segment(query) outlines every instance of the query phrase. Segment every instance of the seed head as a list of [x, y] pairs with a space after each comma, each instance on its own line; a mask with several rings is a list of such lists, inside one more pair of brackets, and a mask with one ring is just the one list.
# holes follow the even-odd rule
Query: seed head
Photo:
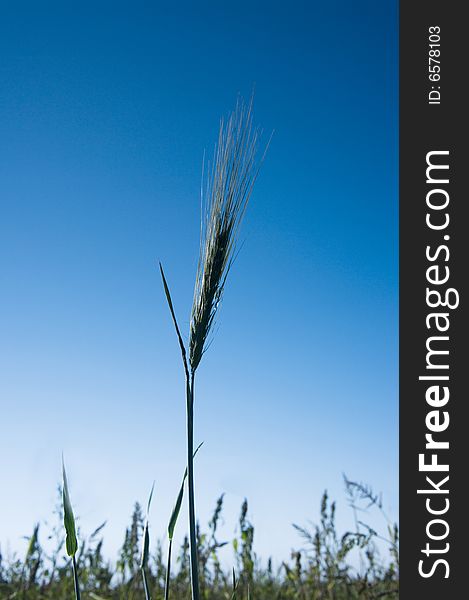
[[226, 121], [221, 120], [218, 142], [215, 149], [213, 165], [210, 172], [205, 197], [206, 209], [202, 224], [200, 252], [191, 316], [189, 348], [189, 360], [193, 374], [200, 363], [223, 293], [227, 275], [234, 259], [239, 228], [257, 176], [260, 164], [257, 158], [259, 131], [252, 126], [252, 100], [247, 106], [239, 99], [235, 110]]

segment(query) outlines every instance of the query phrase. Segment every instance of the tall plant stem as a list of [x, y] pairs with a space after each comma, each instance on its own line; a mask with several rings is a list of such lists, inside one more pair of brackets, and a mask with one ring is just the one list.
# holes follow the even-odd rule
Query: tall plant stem
[[171, 563], [172, 543], [172, 539], [173, 538], [169, 539], [168, 555], [167, 564], [166, 576], [165, 587], [165, 593], [164, 600], [169, 600], [170, 577], [171, 567]]
[[142, 567], [141, 569], [143, 582], [144, 586], [144, 591], [146, 600], [151, 600], [150, 592], [149, 591], [147, 579], [146, 574], [145, 567]]
[[190, 563], [192, 600], [199, 600], [199, 586], [196, 529], [193, 460], [194, 447], [193, 436], [193, 415], [194, 393], [194, 368], [189, 372], [186, 350], [177, 321], [169, 289], [161, 263], [159, 265], [166, 297], [179, 343], [185, 375], [186, 387], [186, 405], [187, 427], [187, 473], [188, 477], [189, 517]]
[[78, 579], [77, 566], [75, 557], [73, 554], [72, 559], [73, 570], [74, 580], [74, 584], [75, 594], [76, 600], [80, 600], [80, 592]]
[[194, 483], [193, 454], [194, 453], [193, 430], [194, 381], [194, 372], [192, 372], [190, 378], [186, 372], [186, 389], [187, 411], [187, 458], [189, 517], [190, 560], [191, 583], [192, 593], [192, 600], [199, 600], [199, 580], [196, 532], [195, 502]]

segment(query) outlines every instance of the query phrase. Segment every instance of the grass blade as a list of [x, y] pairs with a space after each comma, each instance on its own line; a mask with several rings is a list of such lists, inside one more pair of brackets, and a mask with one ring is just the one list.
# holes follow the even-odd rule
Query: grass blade
[[75, 557], [78, 547], [75, 520], [71, 503], [64, 461], [62, 457], [63, 487], [62, 494], [63, 498], [64, 524], [66, 533], [66, 549], [68, 556], [72, 556], [72, 563], [74, 582], [74, 587], [76, 600], [80, 600], [80, 592], [78, 578], [77, 566]]
[[154, 488], [155, 483], [153, 483], [149, 497], [147, 505], [147, 510], [144, 531], [142, 547], [142, 551], [140, 567], [142, 569], [146, 568], [148, 564], [149, 552], [149, 512], [151, 504]]
[[237, 598], [237, 590], [239, 582], [238, 580], [237, 582], [235, 571], [233, 567], [232, 572], [232, 582], [233, 590], [231, 598], [231, 600], [236, 600]]
[[66, 549], [68, 556], [72, 557], [76, 554], [78, 547], [76, 533], [75, 520], [71, 503], [66, 472], [64, 462], [62, 462], [63, 480], [63, 499], [64, 523], [66, 534]]
[[[165, 587], [165, 600], [169, 599], [170, 580], [171, 564], [172, 544], [175, 526], [181, 509], [184, 491], [184, 486], [188, 471], [186, 466], [179, 492], [172, 512], [170, 518], [168, 526], [168, 540], [169, 538], [168, 554]], [[194, 458], [203, 443], [202, 441], [194, 452], [193, 456]]]
[[142, 545], [142, 551], [140, 567], [141, 570], [146, 600], [151, 600], [147, 579], [146, 573], [146, 569], [148, 565], [149, 555], [149, 514], [155, 483], [153, 482], [149, 497], [147, 504], [147, 509]]
[[[175, 526], [181, 509], [184, 491], [184, 487], [185, 481], [187, 477], [187, 468], [186, 466], [178, 495], [172, 512], [168, 526], [168, 537], [171, 541], [173, 538]], [[201, 442], [194, 452], [192, 457], [195, 457], [197, 453], [203, 444], [203, 442]]]
[[165, 293], [167, 301], [171, 315], [178, 339], [179, 344], [181, 351], [184, 369], [186, 376], [186, 380], [189, 376], [189, 374], [187, 362], [186, 351], [177, 321], [170, 292], [161, 262], [160, 261], [159, 265]]

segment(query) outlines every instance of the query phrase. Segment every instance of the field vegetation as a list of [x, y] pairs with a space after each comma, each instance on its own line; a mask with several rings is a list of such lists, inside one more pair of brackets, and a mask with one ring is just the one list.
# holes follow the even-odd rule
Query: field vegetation
[[[335, 505], [325, 492], [321, 502], [319, 521], [310, 528], [294, 524], [303, 545], [276, 567], [270, 558], [264, 565], [254, 553], [254, 525], [249, 521], [247, 500], [242, 504], [236, 537], [229, 541], [219, 539], [218, 526], [223, 507], [223, 495], [218, 499], [213, 515], [206, 528], [202, 530], [195, 511], [194, 459], [199, 447], [194, 450], [194, 401], [196, 374], [210, 343], [228, 275], [237, 254], [238, 233], [265, 153], [258, 153], [260, 131], [252, 125], [252, 101], [246, 106], [240, 101], [228, 119], [221, 122], [219, 136], [205, 186], [200, 248], [187, 348], [180, 330], [169, 285], [161, 263], [160, 272], [164, 291], [181, 356], [186, 400], [186, 466], [168, 526], [167, 539], [152, 546], [149, 533], [149, 514], [153, 489], [148, 499], [146, 512], [136, 503], [118, 559], [114, 564], [103, 553], [104, 523], [88, 537], [82, 536], [77, 528], [64, 465], [60, 507], [56, 508], [60, 524], [45, 534], [38, 524], [29, 539], [25, 556], [0, 557], [0, 597], [11, 599], [137, 600], [189, 600], [271, 600], [275, 599], [324, 600], [396, 598], [398, 593], [398, 531], [383, 512], [381, 499], [366, 486], [345, 479], [347, 497], [353, 512], [355, 527], [339, 536], [335, 521]], [[173, 549], [173, 536], [186, 489], [189, 519], [187, 536], [179, 550]], [[372, 509], [380, 510], [386, 523], [386, 534], [379, 534], [361, 519], [361, 512]], [[227, 569], [222, 566], [219, 550], [229, 543], [234, 551], [234, 567]], [[56, 544], [51, 553], [40, 544], [45, 535]], [[377, 541], [386, 546], [386, 557], [380, 557]]]
[[[235, 536], [230, 540], [220, 538], [218, 530], [223, 509], [223, 495], [216, 502], [212, 517], [206, 527], [196, 527], [200, 597], [206, 600], [352, 600], [398, 599], [399, 538], [397, 526], [388, 520], [382, 508], [382, 500], [368, 486], [345, 479], [345, 489], [354, 524], [353, 530], [339, 534], [335, 520], [336, 505], [325, 492], [322, 498], [318, 518], [309, 526], [296, 524], [299, 546], [281, 563], [269, 558], [261, 560], [254, 551], [255, 527], [249, 520], [247, 500], [242, 503]], [[63, 506], [59, 501], [55, 510], [56, 525], [48, 529], [37, 525], [29, 538], [25, 555], [0, 556], [0, 599], [54, 600], [69, 600], [75, 596], [75, 583], [71, 557], [67, 556], [63, 520]], [[141, 575], [142, 546], [144, 546], [146, 516], [140, 504], [136, 502], [117, 560], [111, 561], [103, 552], [105, 523], [85, 537], [77, 527], [78, 548], [76, 562], [82, 600], [145, 600], [144, 580]], [[153, 600], [164, 600], [166, 589], [169, 597], [175, 600], [188, 600], [191, 596], [189, 540], [187, 536], [175, 553], [169, 578], [167, 568], [167, 540], [150, 540], [146, 570], [148, 593]], [[233, 590], [233, 570], [223, 567], [220, 550], [227, 545], [231, 545], [236, 591]], [[381, 515], [382, 528], [378, 531], [366, 525], [366, 516], [373, 511]], [[47, 539], [52, 545], [51, 553], [45, 550], [40, 542]]]

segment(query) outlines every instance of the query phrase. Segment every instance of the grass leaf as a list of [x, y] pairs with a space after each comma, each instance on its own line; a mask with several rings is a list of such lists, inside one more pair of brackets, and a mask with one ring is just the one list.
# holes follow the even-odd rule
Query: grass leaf
[[189, 374], [187, 365], [186, 350], [184, 344], [177, 321], [170, 292], [161, 262], [160, 261], [159, 265], [165, 293], [167, 301], [170, 311], [171, 315], [178, 339], [179, 344], [181, 351], [183, 363], [187, 378]]
[[149, 512], [153, 494], [154, 490], [155, 483], [153, 482], [147, 505], [147, 511], [144, 529], [142, 548], [142, 553], [140, 567], [141, 569], [145, 569], [148, 565], [149, 553]]
[[232, 570], [232, 582], [233, 590], [231, 598], [231, 600], [236, 600], [237, 598], [237, 593], [238, 583], [240, 583], [236, 580], [236, 576], [234, 568]]
[[66, 549], [68, 556], [72, 557], [77, 553], [78, 545], [76, 534], [75, 520], [72, 508], [64, 462], [62, 459], [63, 475], [63, 499], [64, 523], [66, 534]]
[[[171, 541], [173, 538], [175, 526], [181, 509], [184, 491], [184, 487], [185, 481], [187, 477], [187, 467], [186, 467], [179, 492], [172, 512], [168, 526], [168, 537]], [[194, 452], [193, 456], [195, 457], [198, 451], [203, 444], [203, 442], [201, 442]]]

